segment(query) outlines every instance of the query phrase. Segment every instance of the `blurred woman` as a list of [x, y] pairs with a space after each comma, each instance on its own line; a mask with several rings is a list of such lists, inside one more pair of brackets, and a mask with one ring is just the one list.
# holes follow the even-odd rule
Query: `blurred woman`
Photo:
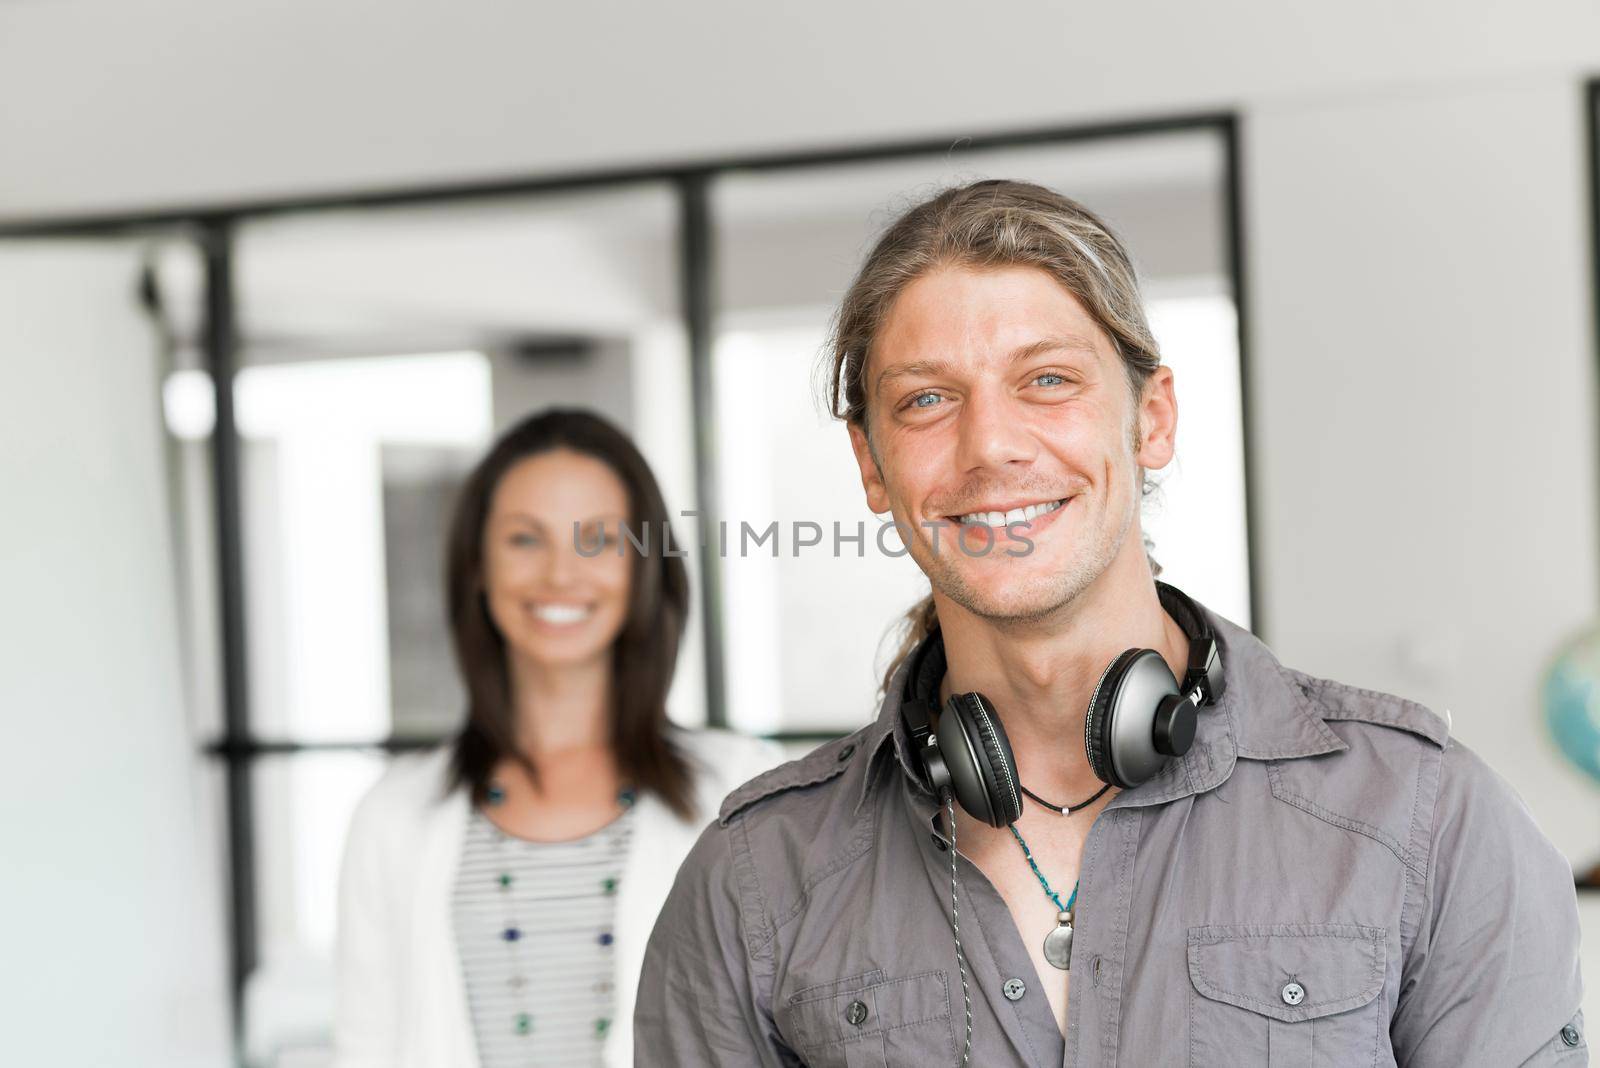
[[527, 419], [503, 436], [466, 480], [451, 524], [448, 552], [449, 617], [455, 653], [468, 696], [466, 723], [451, 744], [397, 760], [353, 815], [341, 875], [336, 1062], [342, 1068], [365, 1066], [633, 1065], [631, 1018], [644, 945], [680, 862], [727, 792], [782, 759], [777, 746], [721, 731], [686, 731], [668, 723], [665, 703], [687, 617], [690, 584], [657, 483], [640, 453], [617, 428], [587, 411], [551, 410]]

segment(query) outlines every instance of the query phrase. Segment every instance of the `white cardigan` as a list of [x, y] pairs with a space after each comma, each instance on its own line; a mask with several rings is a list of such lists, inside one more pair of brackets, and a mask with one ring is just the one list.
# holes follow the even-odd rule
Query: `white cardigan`
[[[357, 807], [349, 830], [340, 878], [335, 1068], [479, 1068], [451, 914], [451, 896], [471, 802], [464, 788], [443, 794], [450, 750], [443, 747], [398, 758]], [[693, 767], [697, 819], [685, 822], [648, 791], [636, 801], [634, 834], [616, 897], [615, 952], [617, 972], [615, 1021], [602, 1049], [606, 1068], [632, 1068], [632, 1016], [646, 942], [680, 864], [728, 792], [784, 759], [776, 744], [724, 731], [673, 731]]]

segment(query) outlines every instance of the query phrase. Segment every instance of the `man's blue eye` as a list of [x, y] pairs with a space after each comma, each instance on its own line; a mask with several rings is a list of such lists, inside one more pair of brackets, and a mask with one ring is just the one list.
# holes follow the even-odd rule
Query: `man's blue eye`
[[1035, 382], [1043, 382], [1047, 379], [1052, 379], [1055, 381], [1044, 383], [1049, 385], [1061, 384], [1065, 382], [1064, 376], [1054, 373], [1045, 373], [1036, 377]]
[[926, 408], [934, 405], [928, 404], [922, 403], [926, 400], [936, 401], [940, 399], [938, 394], [929, 392], [920, 394], [912, 399], [910, 406], [916, 408]]

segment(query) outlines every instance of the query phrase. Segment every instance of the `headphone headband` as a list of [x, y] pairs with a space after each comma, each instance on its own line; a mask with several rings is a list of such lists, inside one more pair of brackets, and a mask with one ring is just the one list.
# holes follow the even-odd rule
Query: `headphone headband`
[[[1191, 690], [1200, 680], [1209, 683], [1208, 698], [1213, 701], [1222, 695], [1220, 661], [1214, 636], [1204, 614], [1185, 593], [1170, 584], [1157, 580], [1156, 587], [1162, 607], [1179, 623], [1190, 643], [1188, 662], [1183, 682], [1185, 691]], [[902, 700], [914, 733], [920, 725], [925, 736], [932, 716], [938, 709], [937, 688], [946, 670], [947, 662], [941, 630], [936, 623], [931, 632], [920, 641], [908, 657], [909, 666], [902, 692]]]
[[1171, 585], [1157, 580], [1157, 592], [1163, 607], [1179, 624], [1189, 641], [1188, 660], [1181, 686], [1185, 694], [1197, 694], [1196, 707], [1220, 699], [1224, 687], [1222, 667], [1215, 638], [1203, 612], [1182, 591]]
[[[1223, 689], [1223, 671], [1217, 643], [1204, 612], [1176, 587], [1157, 580], [1157, 595], [1164, 610], [1179, 624], [1189, 641], [1188, 658], [1178, 692], [1157, 711], [1157, 745], [1178, 753], [1187, 748], [1192, 735], [1193, 712], [1219, 698]], [[910, 735], [911, 747], [936, 787], [949, 781], [949, 769], [942, 758], [940, 741], [934, 737], [933, 722], [940, 710], [939, 687], [948, 666], [941, 630], [936, 623], [932, 631], [921, 640], [910, 654], [901, 694], [901, 714]], [[1093, 700], [1085, 724], [1091, 766], [1107, 781], [1123, 782], [1114, 772], [1109, 750], [1122, 744], [1107, 738], [1099, 746], [1093, 742], [1108, 718]], [[1104, 695], [1107, 706], [1120, 702], [1125, 673], [1118, 673], [1117, 683]], [[1186, 728], [1173, 734], [1169, 732], [1177, 708], [1178, 719], [1186, 721]], [[1134, 650], [1129, 650], [1111, 666], [1128, 665]], [[1153, 651], [1145, 650], [1144, 656], [1155, 663], [1160, 659]], [[1179, 747], [1173, 751], [1165, 748], [1174, 739]], [[1175, 681], [1163, 670], [1169, 686]], [[943, 717], [939, 734], [945, 734]]]
[[923, 735], [929, 733], [931, 717], [938, 711], [938, 686], [948, 667], [940, 628], [936, 624], [929, 634], [920, 641], [909, 656], [909, 666], [902, 693], [902, 705], [916, 741], [919, 726]]

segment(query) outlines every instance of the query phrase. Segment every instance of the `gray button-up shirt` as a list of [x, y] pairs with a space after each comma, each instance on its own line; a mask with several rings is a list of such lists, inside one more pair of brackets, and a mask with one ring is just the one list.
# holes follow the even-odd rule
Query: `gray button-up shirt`
[[[1082, 854], [1067, 1029], [1062, 1035], [1005, 902], [979, 869], [960, 857], [960, 923], [972, 994], [972, 1065], [1421, 1066], [1587, 1064], [1574, 885], [1569, 865], [1542, 834], [1516, 793], [1472, 751], [1449, 738], [1445, 722], [1419, 704], [1285, 669], [1255, 636], [1207, 611], [1225, 662], [1224, 694], [1200, 715], [1194, 747], [1151, 780], [1116, 795], [1095, 820]], [[636, 1010], [636, 1065], [692, 1068], [807, 1065], [811, 1068], [938, 1067], [958, 1063], [966, 1023], [950, 925], [949, 864], [937, 803], [917, 774], [899, 712], [905, 664], [873, 724], [735, 790], [682, 867], [648, 946]]]

